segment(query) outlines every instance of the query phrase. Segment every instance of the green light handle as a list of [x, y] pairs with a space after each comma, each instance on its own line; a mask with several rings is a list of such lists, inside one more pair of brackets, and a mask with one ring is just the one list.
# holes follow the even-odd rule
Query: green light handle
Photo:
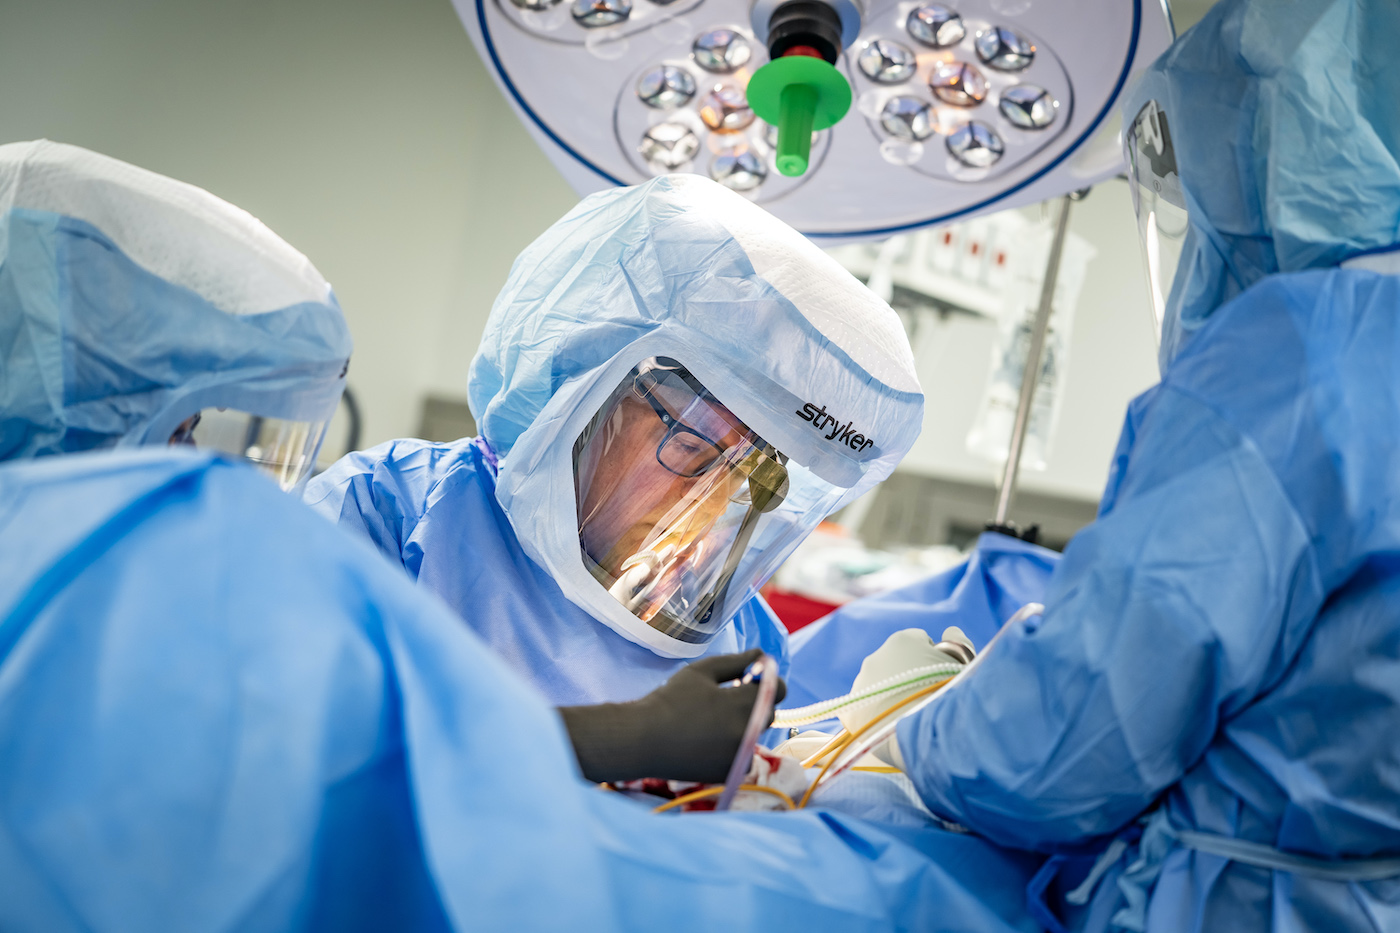
[[783, 88], [781, 94], [776, 165], [780, 173], [786, 176], [795, 177], [803, 175], [807, 169], [809, 162], [814, 120], [818, 97], [818, 89], [810, 84], [792, 83]]
[[839, 122], [849, 109], [852, 102], [852, 90], [846, 78], [825, 60], [798, 54], [789, 54], [769, 62], [756, 71], [746, 87], [747, 99], [755, 114], [769, 124], [778, 128], [778, 144], [775, 162], [778, 170], [784, 176], [795, 177], [803, 175], [809, 168], [813, 132], [826, 130]]

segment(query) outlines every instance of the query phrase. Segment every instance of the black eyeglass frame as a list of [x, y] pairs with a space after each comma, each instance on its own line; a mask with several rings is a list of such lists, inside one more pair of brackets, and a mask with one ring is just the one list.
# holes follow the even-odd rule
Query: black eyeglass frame
[[[685, 370], [678, 366], [674, 369], [651, 369], [637, 374], [633, 380], [633, 393], [651, 407], [666, 428], [666, 432], [657, 446], [655, 456], [658, 463], [669, 472], [683, 478], [693, 478], [703, 475], [711, 470], [724, 458], [725, 448], [716, 441], [681, 421], [661, 404], [651, 389], [660, 381], [653, 373], [664, 372], [679, 378], [700, 398], [714, 397]], [[682, 433], [692, 435], [715, 450], [715, 456], [697, 470], [687, 471], [678, 470], [664, 460], [663, 451], [676, 435]]]

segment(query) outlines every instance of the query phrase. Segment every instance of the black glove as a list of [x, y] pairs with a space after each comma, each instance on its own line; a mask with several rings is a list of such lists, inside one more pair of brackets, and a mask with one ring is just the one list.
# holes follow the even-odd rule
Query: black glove
[[[747, 667], [761, 655], [761, 648], [743, 653], [710, 657], [686, 666], [649, 695], [633, 702], [559, 708], [585, 778], [597, 782], [629, 780], [648, 777], [709, 783], [722, 783], [736, 754], [760, 687], [757, 683], [728, 687], [718, 685], [739, 678]], [[785, 684], [780, 678], [774, 705], [785, 697]]]

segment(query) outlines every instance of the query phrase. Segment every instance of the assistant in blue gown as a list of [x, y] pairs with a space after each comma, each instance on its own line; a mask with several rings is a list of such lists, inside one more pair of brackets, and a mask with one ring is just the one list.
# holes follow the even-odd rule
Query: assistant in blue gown
[[[494, 307], [471, 371], [470, 399], [482, 436], [450, 443], [400, 440], [347, 456], [309, 484], [305, 499], [314, 509], [371, 542], [459, 613], [470, 627], [557, 705], [633, 699], [661, 684], [685, 662], [678, 655], [646, 647], [582, 604], [582, 590], [605, 592], [589, 578], [576, 585], [539, 559], [554, 542], [574, 553], [557, 555], [558, 563], [579, 565], [575, 498], [566, 455], [578, 434], [563, 432], [559, 423], [578, 416], [580, 400], [610, 367], [651, 354], [675, 358], [693, 370], [704, 364], [721, 368], [725, 378], [708, 388], [742, 420], [769, 419], [760, 432], [790, 431], [789, 437], [767, 437], [787, 457], [794, 484], [814, 465], [807, 456], [850, 454], [850, 434], [860, 426], [861, 475], [832, 481], [849, 489], [842, 502], [888, 475], [921, 428], [922, 403], [905, 335], [893, 313], [807, 240], [770, 215], [696, 176], [668, 176], [643, 185], [593, 194], [522, 253]], [[749, 580], [753, 595], [704, 649], [707, 655], [761, 647], [787, 665], [786, 632], [756, 590], [791, 548], [839, 503], [830, 501], [802, 516], [800, 533], [766, 549], [767, 572]], [[837, 429], [812, 430], [819, 404], [822, 416], [840, 415]], [[796, 486], [782, 508], [804, 501]]]
[[1066, 926], [1089, 930], [1380, 931], [1400, 928], [1400, 449], [1400, 58], [1394, 54], [1400, 9], [1392, 2], [1256, 2], [1225, 0], [1161, 58], [1129, 101], [1125, 126], [1150, 99], [1167, 115], [1192, 225], [1167, 308], [1161, 384], [1132, 403], [1098, 520], [1073, 539], [1051, 580], [1044, 616], [1005, 629], [970, 676], [898, 729], [899, 750], [929, 808], [1001, 843], [1049, 851], [1074, 846], [1102, 853], [1096, 873], [1070, 880], [1078, 895], [1059, 905]]
[[20, 931], [521, 929], [526, 930], [923, 930], [941, 928], [1035, 931], [1021, 909], [1030, 859], [996, 850], [975, 838], [931, 828], [888, 828], [831, 812], [662, 815], [582, 781], [557, 714], [442, 604], [247, 466], [194, 454], [156, 450], [76, 455], [0, 465], [0, 768], [0, 929]]

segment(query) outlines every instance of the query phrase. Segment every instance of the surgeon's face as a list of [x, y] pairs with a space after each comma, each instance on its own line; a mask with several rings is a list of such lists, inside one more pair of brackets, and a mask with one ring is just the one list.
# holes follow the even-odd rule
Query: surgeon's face
[[611, 576], [619, 576], [625, 562], [644, 551], [658, 552], [669, 546], [680, 553], [701, 545], [704, 535], [745, 482], [743, 476], [726, 469], [709, 468], [693, 476], [681, 475], [710, 461], [722, 466], [721, 450], [736, 446], [745, 438], [738, 419], [721, 406], [710, 403], [703, 436], [667, 425], [655, 403], [679, 421], [686, 413], [668, 408], [669, 399], [623, 394], [604, 421], [579, 468], [584, 493], [580, 505], [580, 530], [585, 551]]

